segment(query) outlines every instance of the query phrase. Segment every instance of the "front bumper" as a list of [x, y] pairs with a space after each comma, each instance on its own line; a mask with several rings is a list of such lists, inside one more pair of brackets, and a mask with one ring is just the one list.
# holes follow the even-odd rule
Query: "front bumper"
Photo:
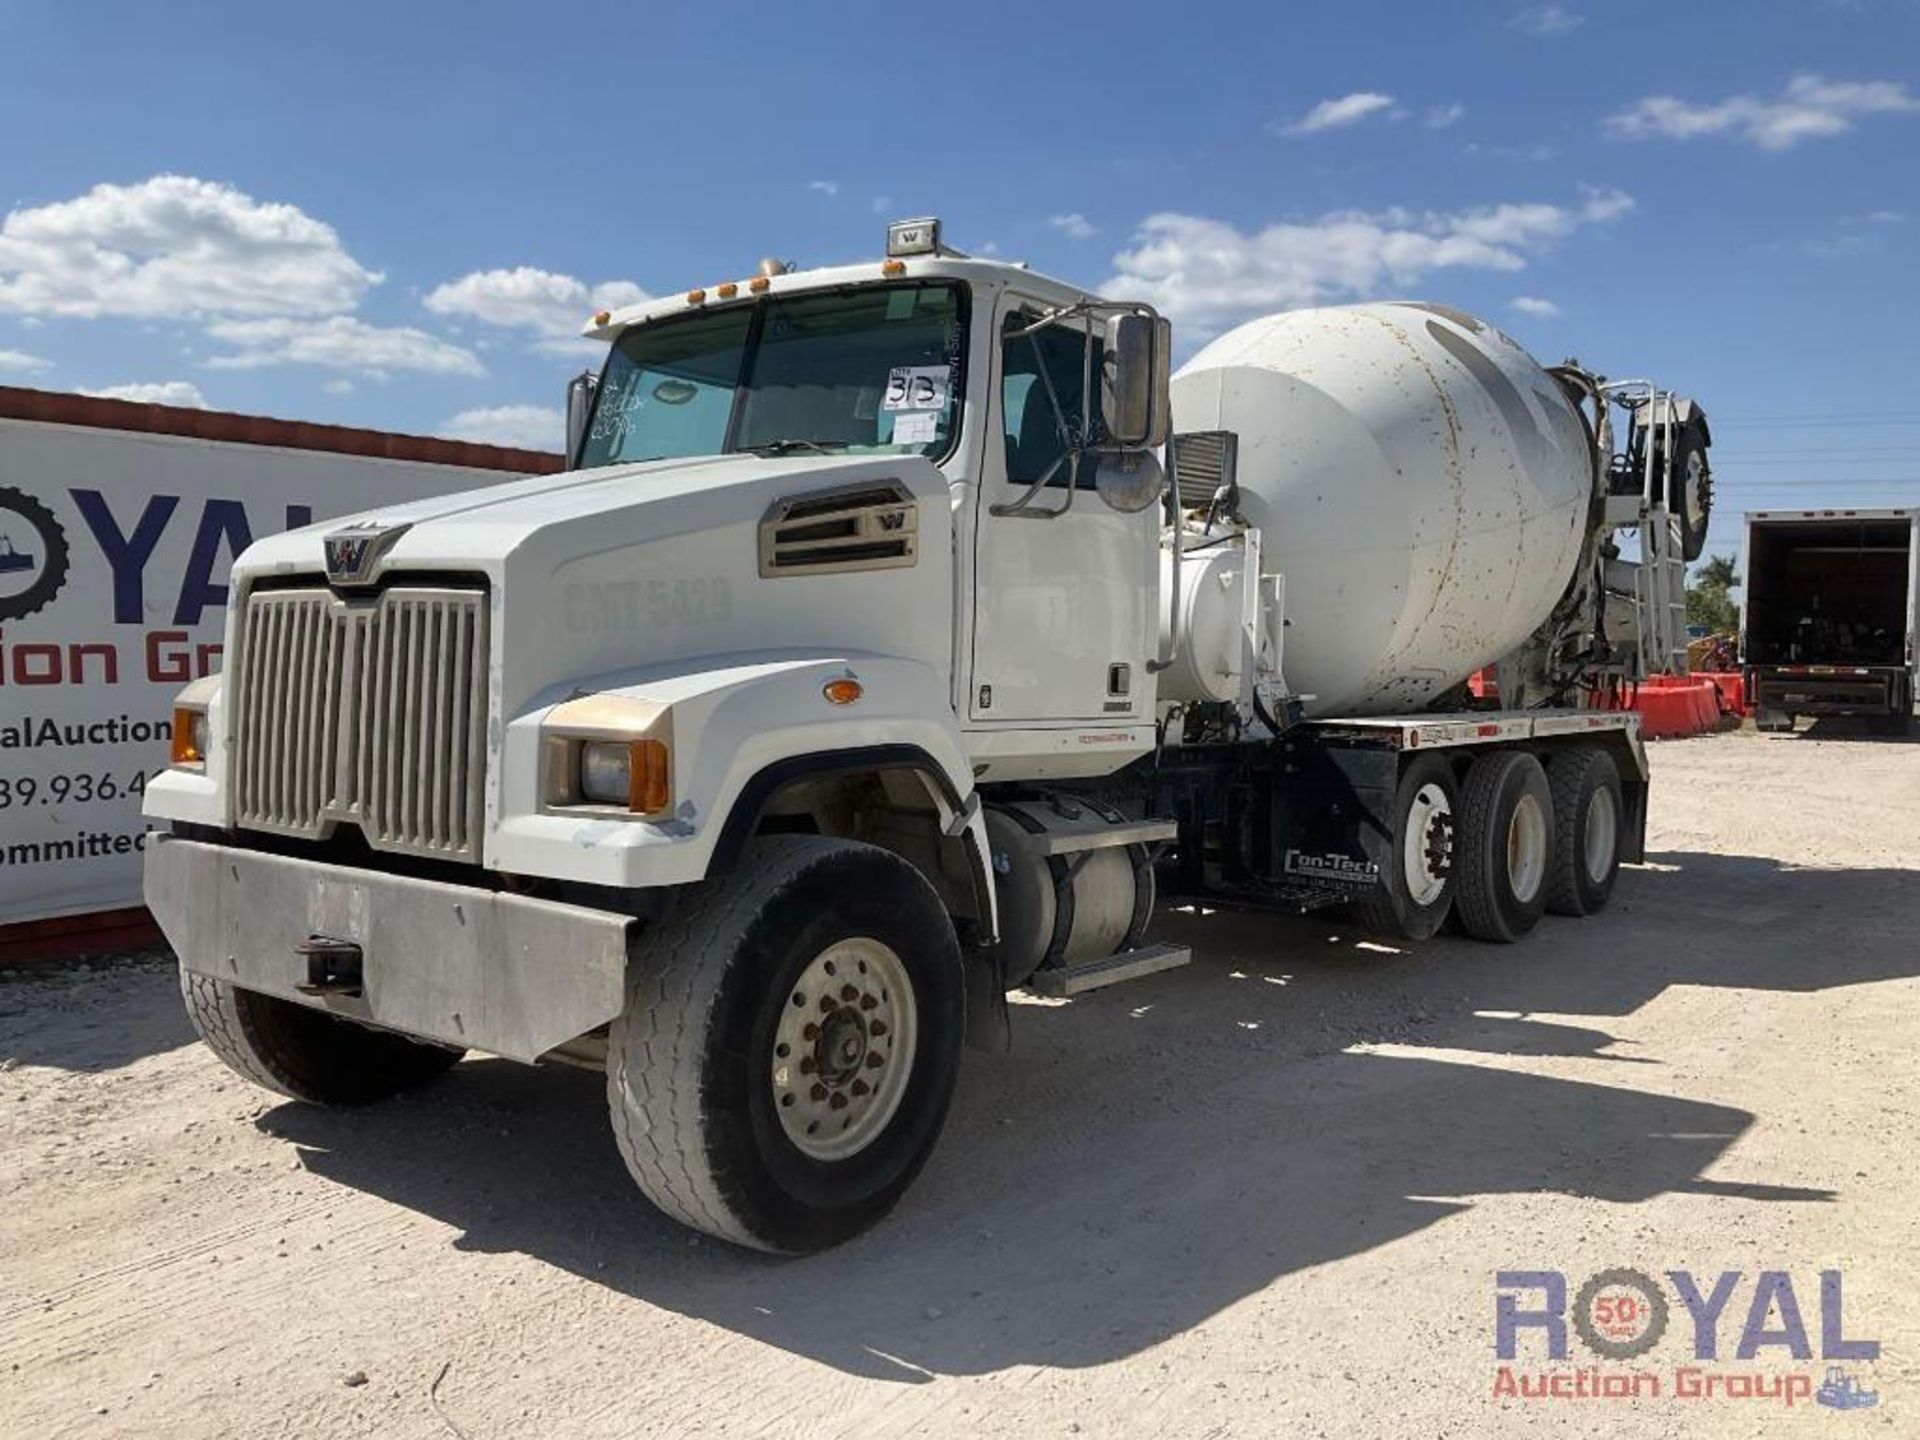
[[[527, 1061], [611, 1021], [623, 1008], [629, 917], [618, 913], [155, 834], [145, 851], [145, 900], [186, 970], [316, 1009], [434, 1041]], [[296, 988], [309, 977], [306, 959], [296, 948], [315, 934], [357, 945], [363, 955], [360, 994], [313, 996]]]

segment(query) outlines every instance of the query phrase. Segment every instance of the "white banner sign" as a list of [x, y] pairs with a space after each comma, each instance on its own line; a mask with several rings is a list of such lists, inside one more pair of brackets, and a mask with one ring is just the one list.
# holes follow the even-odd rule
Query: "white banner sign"
[[142, 793], [147, 780], [168, 763], [171, 699], [186, 682], [219, 667], [226, 615], [227, 574], [236, 554], [255, 537], [374, 506], [495, 483], [508, 477], [499, 471], [0, 418], [0, 924], [141, 904]]

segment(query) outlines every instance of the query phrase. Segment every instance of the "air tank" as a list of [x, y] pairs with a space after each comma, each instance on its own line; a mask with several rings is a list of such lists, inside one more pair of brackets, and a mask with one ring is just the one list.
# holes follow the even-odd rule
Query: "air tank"
[[[1412, 712], [1521, 643], [1549, 614], [1568, 587], [1582, 549], [1595, 484], [1586, 423], [1555, 379], [1510, 338], [1483, 320], [1431, 303], [1385, 303], [1283, 312], [1247, 323], [1206, 345], [1172, 380], [1174, 432], [1226, 431], [1238, 434], [1239, 515], [1262, 532], [1263, 571], [1285, 576], [1284, 678], [1311, 716]], [[1191, 636], [1182, 643], [1218, 653], [1219, 637]]]

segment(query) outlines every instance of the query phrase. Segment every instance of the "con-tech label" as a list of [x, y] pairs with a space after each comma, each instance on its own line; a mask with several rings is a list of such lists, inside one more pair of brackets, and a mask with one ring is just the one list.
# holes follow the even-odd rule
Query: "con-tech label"
[[1360, 859], [1338, 852], [1316, 854], [1290, 849], [1285, 852], [1284, 871], [1289, 874], [1352, 884], [1367, 884], [1378, 880], [1378, 865], [1369, 860]]

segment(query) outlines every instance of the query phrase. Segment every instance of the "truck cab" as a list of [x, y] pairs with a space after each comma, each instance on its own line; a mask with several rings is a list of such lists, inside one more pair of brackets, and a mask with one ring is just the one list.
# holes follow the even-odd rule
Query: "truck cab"
[[[844, 1236], [891, 1203], [939, 1127], [963, 1032], [991, 1047], [1006, 1025], [995, 844], [978, 786], [1107, 774], [1152, 749], [1168, 332], [1147, 307], [1109, 303], [1021, 266], [958, 256], [927, 221], [894, 227], [883, 260], [802, 272], [783, 265], [592, 318], [587, 332], [610, 343], [604, 370], [569, 392], [570, 471], [331, 522], [256, 543], [234, 567], [226, 672], [188, 688], [175, 707], [174, 766], [150, 788], [149, 903], [178, 951], [189, 1009], [209, 1043], [244, 1074], [300, 1099], [359, 1100], [429, 1077], [464, 1050], [604, 1065], [628, 1161], [650, 1195], [682, 1217], [749, 1245], [805, 1250]], [[1079, 854], [1077, 887], [1022, 898], [1021, 922], [1061, 955], [1130, 948], [1151, 908], [1148, 845], [1172, 832], [1096, 806], [1077, 814], [998, 815], [992, 828], [1045, 835], [1053, 856]], [[715, 1198], [703, 1163], [726, 1124], [701, 1108], [742, 1087], [704, 1047], [682, 1053], [691, 1070], [634, 1063], [665, 1027], [772, 1054], [732, 1164], [770, 1189]], [[672, 1144], [674, 1181], [644, 1160]], [[796, 1201], [827, 1181], [832, 1201]]]

